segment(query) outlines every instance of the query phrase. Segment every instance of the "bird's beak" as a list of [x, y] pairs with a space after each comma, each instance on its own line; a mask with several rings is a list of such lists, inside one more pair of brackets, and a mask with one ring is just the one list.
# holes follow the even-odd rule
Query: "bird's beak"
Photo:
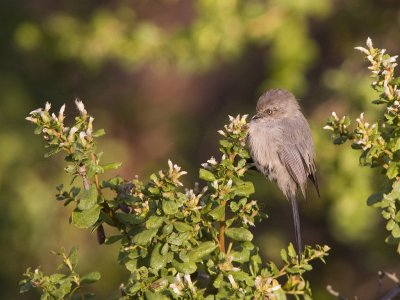
[[261, 114], [259, 113], [258, 113], [254, 115], [251, 120], [256, 120], [260, 118], [261, 118]]

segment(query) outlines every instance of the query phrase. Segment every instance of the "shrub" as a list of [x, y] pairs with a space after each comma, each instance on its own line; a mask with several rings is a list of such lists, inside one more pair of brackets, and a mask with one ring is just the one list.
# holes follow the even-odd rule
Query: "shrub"
[[[126, 180], [120, 177], [109, 178], [101, 181], [99, 177], [109, 170], [118, 168], [120, 163], [101, 164], [101, 154], [96, 147], [96, 139], [105, 134], [103, 129], [93, 131], [94, 118], [89, 116], [82, 102], [76, 101], [79, 114], [70, 128], [64, 124], [64, 105], [57, 114], [50, 113], [51, 105], [47, 102], [45, 108], [33, 111], [27, 119], [36, 125], [35, 133], [43, 136], [47, 149], [46, 157], [62, 152], [66, 153], [65, 160], [67, 164], [64, 170], [74, 178], [72, 187], [57, 186], [57, 199], [67, 205], [74, 205], [71, 220], [76, 227], [97, 231], [99, 243], [107, 245], [119, 243], [118, 263], [124, 265], [131, 275], [121, 286], [121, 299], [287, 299], [288, 294], [297, 299], [311, 299], [311, 289], [303, 274], [312, 269], [310, 262], [316, 259], [325, 260], [329, 246], [306, 247], [300, 262], [292, 244], [281, 250], [282, 262], [278, 265], [273, 262], [262, 262], [250, 230], [265, 214], [260, 211], [257, 201], [250, 199], [255, 190], [252, 182], [244, 180], [244, 176], [251, 166], [247, 161], [249, 155], [245, 147], [247, 131], [246, 116], [230, 117], [230, 122], [221, 130], [220, 151], [222, 155], [220, 159], [212, 158], [200, 167], [199, 174], [203, 187], [195, 184], [193, 188], [184, 189], [180, 178], [187, 173], [177, 165], [168, 160], [168, 168], [151, 174], [148, 182], [143, 182], [137, 177], [131, 180]], [[59, 252], [69, 273], [45, 276], [39, 268], [32, 273], [29, 268], [20, 284], [20, 293], [36, 288], [40, 290], [43, 299], [58, 299], [66, 297], [82, 299], [91, 296], [78, 294], [81, 284], [98, 280], [101, 276], [95, 272], [80, 278], [75, 272], [76, 248], [68, 256], [63, 252]], [[106, 236], [104, 226], [116, 228], [119, 234]], [[113, 198], [106, 198], [104, 190], [112, 190]], [[75, 183], [79, 178], [81, 185]]]

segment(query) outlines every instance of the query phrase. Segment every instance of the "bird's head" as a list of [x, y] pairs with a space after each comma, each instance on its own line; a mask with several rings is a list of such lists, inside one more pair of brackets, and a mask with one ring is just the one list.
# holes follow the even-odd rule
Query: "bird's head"
[[256, 115], [253, 116], [252, 120], [263, 119], [265, 120], [280, 119], [291, 116], [295, 114], [299, 111], [299, 105], [295, 97], [292, 93], [287, 90], [283, 89], [273, 89], [265, 92], [259, 99], [257, 103], [256, 111]]

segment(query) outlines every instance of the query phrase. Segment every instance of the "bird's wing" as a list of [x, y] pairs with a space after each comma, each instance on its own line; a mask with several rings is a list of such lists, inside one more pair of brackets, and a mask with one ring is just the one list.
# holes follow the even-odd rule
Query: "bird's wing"
[[304, 197], [305, 197], [305, 190], [308, 176], [310, 178], [316, 187], [318, 194], [319, 192], [316, 174], [316, 169], [314, 159], [314, 147], [310, 129], [306, 120], [302, 115], [297, 115], [296, 117], [284, 119], [284, 127], [282, 127], [281, 144], [278, 153], [282, 163], [283, 163], [291, 176], [300, 188]]

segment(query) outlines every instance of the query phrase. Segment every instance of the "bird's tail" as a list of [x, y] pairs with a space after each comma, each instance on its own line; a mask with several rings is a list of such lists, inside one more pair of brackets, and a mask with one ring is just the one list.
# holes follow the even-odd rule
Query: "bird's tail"
[[291, 195], [290, 197], [292, 208], [294, 225], [295, 233], [295, 237], [299, 261], [301, 261], [302, 251], [301, 228], [300, 230], [300, 221], [298, 208], [298, 204], [295, 195]]

